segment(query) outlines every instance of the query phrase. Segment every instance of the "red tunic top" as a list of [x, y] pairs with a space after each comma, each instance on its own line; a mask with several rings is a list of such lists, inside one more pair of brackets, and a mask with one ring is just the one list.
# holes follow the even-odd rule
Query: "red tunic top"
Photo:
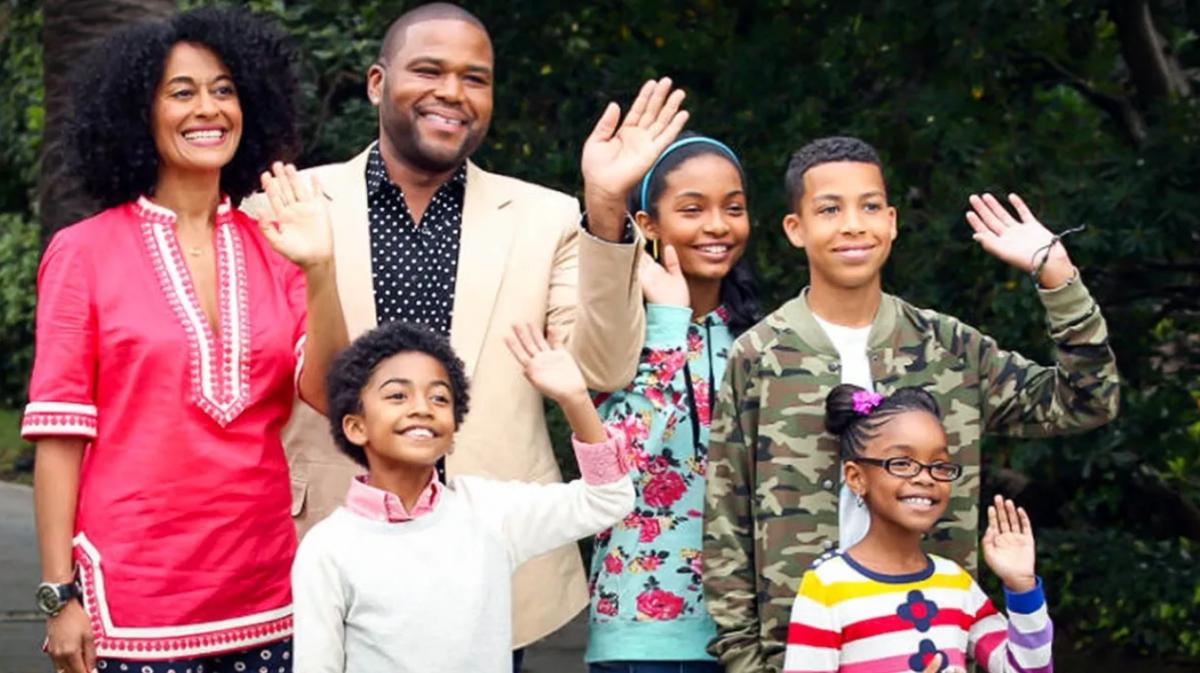
[[219, 328], [215, 334], [197, 300], [175, 233], [173, 213], [144, 199], [110, 209], [58, 232], [49, 245], [39, 269], [35, 361], [21, 435], [28, 439], [57, 436], [86, 438], [75, 524], [74, 552], [99, 657], [151, 660], [193, 657], [247, 648], [290, 636], [292, 616], [289, 573], [296, 546], [287, 466], [279, 435], [293, 403], [305, 322], [305, 289], [302, 271], [272, 250], [253, 220], [225, 202], [218, 209], [214, 234], [218, 282]]

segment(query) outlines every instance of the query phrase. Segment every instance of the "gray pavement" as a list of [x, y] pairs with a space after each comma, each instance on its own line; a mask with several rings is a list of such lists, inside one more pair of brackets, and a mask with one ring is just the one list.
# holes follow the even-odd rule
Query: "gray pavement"
[[[0, 673], [47, 673], [51, 669], [40, 648], [44, 634], [43, 620], [34, 612], [32, 596], [39, 576], [31, 491], [30, 487], [0, 482]], [[529, 648], [525, 660], [524, 673], [583, 673], [582, 655], [586, 640], [586, 622], [581, 616], [553, 635]]]
[[31, 489], [25, 486], [0, 482], [0, 673], [44, 673], [51, 669], [40, 649], [45, 630], [43, 621], [35, 611], [33, 603], [33, 591], [39, 578]]

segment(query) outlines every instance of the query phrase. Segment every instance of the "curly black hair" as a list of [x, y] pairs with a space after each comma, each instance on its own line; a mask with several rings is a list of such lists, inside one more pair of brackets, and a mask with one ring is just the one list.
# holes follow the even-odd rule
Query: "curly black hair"
[[874, 147], [862, 140], [854, 137], [842, 136], [820, 138], [805, 145], [791, 155], [785, 176], [785, 188], [788, 205], [798, 212], [800, 202], [804, 193], [804, 174], [813, 167], [827, 163], [847, 161], [872, 164], [882, 169], [882, 163]]
[[878, 429], [894, 416], [904, 411], [925, 411], [941, 421], [941, 414], [936, 399], [923, 388], [911, 386], [897, 389], [892, 395], [884, 397], [864, 415], [855, 408], [854, 393], [870, 393], [863, 388], [852, 384], [842, 384], [835, 387], [826, 398], [825, 428], [839, 439], [841, 459], [848, 460], [861, 456], [864, 445], [878, 434]]
[[[758, 296], [757, 278], [747, 258], [744, 254], [721, 281], [719, 301], [729, 312], [729, 329], [736, 337], [760, 321], [763, 316]], [[647, 185], [645, 210], [653, 219], [658, 217], [658, 203], [666, 186], [666, 178], [686, 161], [694, 157], [711, 155], [720, 157], [732, 163], [736, 169], [744, 187], [748, 186], [742, 165], [717, 146], [707, 143], [692, 143], [680, 147], [668, 153], [653, 170]], [[627, 197], [627, 207], [630, 213], [643, 210], [641, 200], [641, 180]], [[678, 136], [676, 141], [705, 136], [695, 132], [685, 131]], [[648, 252], [651, 246], [647, 243]]]
[[207, 7], [177, 15], [168, 19], [129, 25], [104, 40], [83, 59], [71, 76], [72, 114], [68, 132], [72, 169], [81, 179], [85, 190], [105, 208], [125, 203], [151, 191], [156, 181], [159, 159], [151, 128], [151, 109], [154, 93], [162, 76], [165, 61], [173, 45], [184, 42], [202, 45], [212, 50], [229, 70], [236, 87], [243, 118], [243, 133], [234, 158], [222, 170], [220, 187], [236, 203], [257, 189], [260, 173], [276, 160], [289, 161], [296, 156], [300, 147], [295, 106], [297, 83], [292, 65], [294, 53], [285, 35], [271, 23], [238, 7]]
[[422, 326], [404, 322], [393, 322], [378, 327], [358, 337], [338, 355], [332, 364], [326, 378], [326, 391], [330, 429], [335, 443], [342, 452], [362, 466], [368, 466], [364, 449], [350, 441], [344, 432], [342, 424], [346, 415], [362, 413], [361, 393], [374, 371], [384, 360], [404, 352], [421, 352], [439, 361], [448, 374], [453, 400], [453, 409], [456, 428], [462, 424], [469, 407], [468, 381], [463, 363], [454, 352], [446, 338]]

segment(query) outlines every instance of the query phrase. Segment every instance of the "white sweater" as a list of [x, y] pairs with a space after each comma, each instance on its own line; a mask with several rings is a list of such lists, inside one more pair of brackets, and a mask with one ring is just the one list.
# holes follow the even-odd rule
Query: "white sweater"
[[292, 572], [294, 609], [294, 673], [511, 673], [511, 572], [526, 560], [609, 527], [632, 510], [635, 495], [628, 475], [616, 482], [595, 486], [578, 479], [568, 484], [534, 484], [459, 477], [440, 493], [433, 512], [404, 523], [373, 522], [342, 507], [314, 527], [301, 542]]

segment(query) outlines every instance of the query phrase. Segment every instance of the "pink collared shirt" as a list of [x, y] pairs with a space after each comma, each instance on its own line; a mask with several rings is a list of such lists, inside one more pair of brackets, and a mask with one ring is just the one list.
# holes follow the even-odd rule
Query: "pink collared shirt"
[[428, 514], [433, 510], [442, 485], [435, 470], [428, 484], [419, 496], [411, 512], [407, 510], [400, 498], [391, 492], [367, 484], [367, 475], [356, 476], [351, 482], [346, 498], [346, 506], [349, 511], [368, 519], [383, 522], [406, 522]]
[[[359, 475], [352, 480], [346, 496], [346, 508], [353, 513], [374, 521], [397, 523], [409, 521], [431, 513], [436, 505], [440, 490], [444, 487], [435, 471], [432, 475], [430, 481], [418, 498], [410, 513], [397, 495], [387, 491], [367, 484], [367, 475]], [[595, 486], [616, 482], [629, 471], [625, 461], [625, 435], [608, 429], [608, 440], [592, 444], [581, 442], [572, 434], [572, 443], [582, 477], [588, 484]]]

